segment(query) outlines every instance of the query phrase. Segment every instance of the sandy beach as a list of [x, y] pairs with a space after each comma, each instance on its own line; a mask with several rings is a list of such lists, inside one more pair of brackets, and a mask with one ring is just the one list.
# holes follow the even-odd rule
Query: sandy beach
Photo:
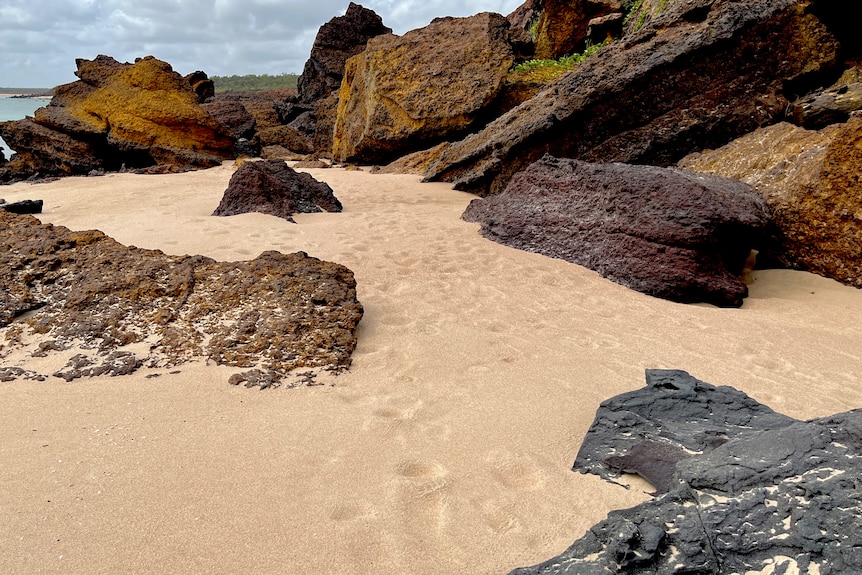
[[[757, 271], [742, 309], [670, 303], [623, 288], [582, 267], [491, 243], [459, 217], [473, 196], [440, 184], [421, 184], [417, 176], [380, 175], [339, 169], [304, 170], [329, 184], [344, 205], [343, 213], [297, 214], [295, 224], [264, 214], [211, 218], [234, 168], [229, 164], [195, 173], [154, 176], [120, 174], [0, 187], [5, 200], [44, 199], [42, 220], [76, 229], [99, 229], [122, 243], [178, 254], [202, 254], [224, 261], [251, 259], [266, 250], [299, 251], [353, 269], [364, 310], [352, 369], [320, 386], [259, 391], [227, 385], [234, 368], [189, 363], [176, 372], [144, 370], [122, 378], [0, 382], [0, 572], [14, 574], [184, 573], [497, 574], [552, 558], [613, 509], [629, 507], [649, 498], [650, 485], [633, 479], [629, 489], [569, 470], [600, 401], [643, 386], [645, 368], [680, 368], [713, 385], [732, 385], [781, 413], [804, 420], [862, 407], [862, 291], [811, 274], [784, 270]], [[33, 365], [36, 359], [12, 354], [6, 364]]]

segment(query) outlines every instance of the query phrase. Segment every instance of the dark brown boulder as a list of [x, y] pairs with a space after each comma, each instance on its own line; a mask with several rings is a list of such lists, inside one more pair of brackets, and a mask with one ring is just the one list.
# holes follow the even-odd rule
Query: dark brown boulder
[[406, 154], [435, 145], [449, 138], [458, 137], [484, 120], [483, 113], [501, 93], [506, 76], [514, 61], [514, 54], [510, 40], [509, 23], [502, 15], [487, 12], [467, 18], [438, 18], [426, 27], [408, 32], [402, 36], [380, 36], [369, 41], [365, 51], [349, 60], [338, 98], [338, 110], [333, 139], [333, 160], [347, 162], [384, 163]]
[[23, 179], [33, 176], [86, 174], [92, 170], [116, 170], [122, 167], [135, 168], [164, 165], [179, 169], [211, 167], [234, 155], [234, 139], [227, 129], [211, 117], [200, 105], [196, 94], [189, 82], [173, 70], [169, 64], [151, 57], [139, 58], [134, 64], [120, 63], [106, 55], [92, 60], [77, 60], [79, 81], [57, 87], [49, 106], [37, 110], [32, 119], [0, 123], [0, 134], [18, 153], [17, 159], [5, 167], [0, 179]]
[[185, 76], [186, 81], [191, 85], [200, 103], [204, 103], [212, 99], [215, 94], [215, 88], [214, 83], [204, 71], [196, 71]]
[[684, 303], [705, 302], [724, 307], [741, 306], [748, 290], [740, 276], [751, 250], [757, 246], [768, 220], [765, 203], [753, 189], [738, 181], [669, 168], [620, 164], [592, 164], [547, 156], [513, 178], [503, 193], [472, 201], [463, 215], [464, 220], [481, 223], [481, 235], [499, 243], [569, 261], [589, 268], [619, 284], [653, 296]]
[[292, 213], [338, 212], [342, 211], [342, 206], [328, 185], [315, 179], [307, 173], [297, 172], [280, 160], [266, 160], [264, 161], [244, 162], [233, 175], [219, 205], [212, 215], [217, 216], [227, 216], [251, 212], [270, 214], [293, 222]]
[[212, 117], [229, 129], [236, 139], [243, 138], [249, 139], [255, 136], [256, 130], [256, 121], [254, 117], [241, 102], [235, 99], [221, 99], [204, 103], [202, 106]]
[[690, 152], [715, 147], [783, 117], [789, 98], [803, 92], [806, 85], [822, 83], [822, 75], [839, 70], [839, 40], [806, 2], [791, 0], [681, 0], [669, 2], [664, 11], [636, 31], [607, 47], [527, 101], [486, 126], [483, 130], [450, 146], [426, 175], [427, 180], [454, 182], [457, 189], [484, 194], [501, 192], [511, 176], [547, 153], [592, 161], [611, 161], [671, 165]]
[[[343, 266], [313, 258], [304, 253], [286, 254], [267, 252], [250, 261], [221, 263], [202, 256], [171, 256], [155, 251], [124, 246], [97, 231], [71, 231], [63, 227], [41, 223], [33, 216], [16, 215], [0, 210], [0, 325], [8, 349], [22, 349], [35, 355], [55, 355], [68, 363], [53, 375], [69, 380], [83, 376], [128, 373], [144, 365], [151, 367], [170, 367], [199, 359], [242, 368], [257, 367], [265, 369], [278, 381], [296, 368], [341, 371], [349, 367], [356, 341], [355, 331], [364, 311], [356, 298], [356, 284], [352, 272]], [[4, 364], [0, 354], [0, 379], [16, 378], [45, 379], [44, 375]], [[130, 351], [125, 346], [146, 341], [153, 342]]]
[[259, 143], [262, 148], [270, 146], [279, 145], [296, 154], [308, 154], [314, 152], [314, 146], [312, 140], [293, 126], [285, 125], [281, 125], [263, 129], [257, 134]]
[[381, 17], [373, 11], [351, 1], [344, 16], [335, 17], [320, 27], [314, 41], [310, 55], [298, 80], [297, 87], [300, 102], [310, 104], [339, 91], [347, 59], [363, 51], [369, 39], [384, 34], [391, 34], [392, 30], [384, 25]]
[[370, 39], [385, 34], [391, 34], [392, 30], [384, 25], [381, 17], [372, 10], [351, 2], [344, 16], [335, 17], [320, 27], [314, 41], [311, 52], [297, 83], [298, 95], [296, 103], [288, 106], [282, 115], [285, 123], [295, 123], [294, 127], [304, 132], [311, 142], [317, 155], [331, 155], [333, 133], [337, 104], [337, 96], [345, 70], [345, 63], [351, 57], [362, 52]]

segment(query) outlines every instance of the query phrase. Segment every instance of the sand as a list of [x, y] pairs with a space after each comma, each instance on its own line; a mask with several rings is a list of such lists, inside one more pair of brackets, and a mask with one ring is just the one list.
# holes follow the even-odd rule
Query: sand
[[227, 165], [196, 173], [156, 176], [120, 174], [0, 188], [5, 200], [45, 199], [42, 220], [78, 229], [98, 228], [123, 243], [179, 254], [200, 253], [222, 260], [251, 259], [264, 250], [298, 251], [343, 264], [355, 272], [364, 312], [352, 369], [318, 387], [258, 391], [227, 385], [230, 368], [194, 363], [151, 379], [146, 369], [128, 377], [0, 383], [0, 573], [45, 573], [311, 573], [496, 574], [545, 560], [560, 552], [613, 509], [629, 507], [648, 499], [649, 484], [632, 480], [630, 490], [569, 469], [601, 400], [643, 386], [645, 368], [679, 368], [715, 385], [733, 385], [780, 412], [805, 420], [862, 406], [862, 291], [805, 272], [758, 271], [742, 309], [676, 304], [629, 291], [579, 266], [491, 243], [458, 217], [473, 197], [442, 184], [421, 184], [418, 178], [331, 169], [306, 171], [330, 184], [345, 207], [343, 214], [298, 214], [296, 224], [260, 214], [211, 218], [234, 167]]

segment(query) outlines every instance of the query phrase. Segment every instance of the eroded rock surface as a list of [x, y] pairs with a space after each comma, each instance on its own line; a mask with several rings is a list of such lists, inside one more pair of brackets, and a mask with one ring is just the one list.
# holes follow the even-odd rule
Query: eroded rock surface
[[481, 116], [482, 111], [492, 103], [502, 90], [504, 80], [515, 59], [509, 35], [510, 23], [500, 14], [483, 13], [467, 18], [438, 18], [426, 27], [408, 32], [402, 36], [384, 35], [370, 40], [364, 52], [348, 60], [338, 99], [338, 112], [334, 130], [333, 158], [338, 161], [385, 163], [399, 156], [435, 145], [446, 138], [463, 135]]
[[768, 219], [765, 203], [751, 187], [729, 178], [710, 177], [676, 169], [620, 164], [593, 164], [547, 156], [513, 178], [503, 193], [472, 201], [462, 218], [482, 224], [481, 235], [508, 246], [563, 259], [592, 269], [612, 281], [650, 295], [684, 303], [706, 302], [721, 306], [741, 306], [748, 289], [740, 276], [751, 250], [757, 246]]
[[[483, 194], [502, 192], [511, 176], [546, 154], [602, 162], [617, 161], [658, 165], [671, 165], [690, 152], [721, 146], [737, 137], [781, 120], [789, 102], [807, 87], [822, 81], [819, 75], [839, 68], [842, 43], [808, 2], [792, 0], [677, 0], [668, 2], [664, 10], [640, 28], [607, 47], [527, 101], [493, 121], [477, 133], [451, 145], [425, 176], [428, 180], [453, 182], [457, 189]], [[810, 4], [829, 5], [823, 0]]]
[[[545, 574], [595, 575], [613, 573], [645, 575], [750, 573], [754, 572], [839, 574], [862, 572], [862, 517], [859, 513], [862, 497], [858, 487], [862, 481], [862, 409], [804, 422], [783, 416], [732, 388], [711, 386], [679, 370], [647, 370], [647, 388], [624, 394], [603, 403], [576, 459], [574, 470], [610, 477], [619, 472], [605, 462], [632, 451], [636, 442], [650, 441], [669, 450], [684, 451], [687, 456], [673, 463], [667, 492], [634, 508], [613, 512], [559, 556], [539, 565], [515, 570], [512, 575]], [[638, 462], [642, 468], [656, 463], [647, 456]]]
[[0, 182], [37, 176], [61, 176], [86, 174], [94, 170], [116, 170], [124, 166], [128, 168], [144, 168], [158, 164], [183, 169], [211, 167], [232, 156], [234, 151], [234, 139], [228, 130], [209, 115], [199, 104], [198, 96], [187, 80], [174, 71], [168, 63], [149, 57], [139, 59], [133, 64], [119, 62], [102, 54], [93, 60], [78, 59], [76, 74], [81, 80], [56, 87], [50, 105], [37, 110], [32, 119], [0, 122], [0, 135], [18, 154], [0, 170]]
[[535, 57], [542, 59], [555, 59], [584, 50], [591, 21], [614, 13], [621, 13], [622, 7], [620, 0], [543, 0], [541, 15], [536, 26]]
[[818, 132], [783, 123], [758, 130], [716, 150], [691, 155], [681, 160], [680, 165], [688, 169], [731, 177], [748, 183], [764, 197], [772, 211], [773, 239], [769, 255], [781, 266], [813, 272], [862, 289], [862, 188], [860, 184], [860, 167], [862, 163], [862, 113], [855, 113], [847, 123], [834, 125]]
[[293, 222], [292, 213], [340, 212], [343, 208], [330, 186], [313, 178], [310, 174], [293, 170], [283, 160], [266, 160], [264, 161], [244, 162], [233, 175], [219, 205], [212, 215], [217, 216], [228, 216], [251, 212], [256, 212], [273, 215]]
[[278, 381], [297, 368], [339, 371], [348, 368], [356, 343], [355, 330], [364, 310], [356, 298], [356, 284], [351, 271], [337, 264], [321, 261], [302, 252], [287, 254], [267, 251], [251, 261], [223, 263], [201, 256], [169, 256], [160, 252], [124, 246], [97, 231], [71, 231], [63, 227], [43, 224], [33, 217], [0, 211], [0, 365], [0, 379], [42, 379], [46, 376], [9, 362], [13, 350], [35, 356], [58, 355], [67, 365], [52, 375], [69, 380], [82, 376], [129, 373], [142, 366], [161, 368], [180, 365], [190, 360], [205, 359], [224, 365], [265, 370]]

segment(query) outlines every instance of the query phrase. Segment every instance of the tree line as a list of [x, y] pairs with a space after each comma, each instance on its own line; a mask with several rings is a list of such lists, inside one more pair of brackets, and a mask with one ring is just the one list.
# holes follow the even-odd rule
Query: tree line
[[283, 74], [271, 75], [267, 74], [259, 75], [251, 75], [209, 76], [214, 84], [216, 92], [241, 91], [251, 91], [281, 89], [295, 89], [297, 85], [298, 74], [285, 73]]

